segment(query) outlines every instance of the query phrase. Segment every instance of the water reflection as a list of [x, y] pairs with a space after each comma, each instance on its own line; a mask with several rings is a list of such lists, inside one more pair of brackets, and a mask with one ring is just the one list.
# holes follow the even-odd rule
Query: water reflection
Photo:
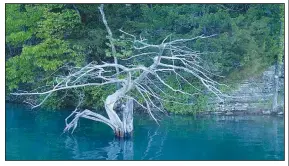
[[[72, 157], [73, 159], [90, 160], [121, 160], [119, 159], [128, 160], [132, 160], [133, 158], [133, 142], [129, 140], [125, 141], [123, 141], [115, 139], [108, 143], [108, 145], [101, 148], [96, 148], [92, 150], [81, 150], [81, 146], [79, 146], [78, 141], [74, 136], [68, 135], [67, 134], [65, 141], [65, 148], [71, 152], [72, 153]], [[123, 158], [121, 158], [121, 154], [123, 154]]]
[[[100, 148], [95, 148], [92, 150], [86, 150], [89, 148], [84, 148], [80, 146], [78, 142], [78, 138], [71, 135], [66, 135], [65, 142], [64, 140], [65, 145], [65, 149], [72, 153], [72, 158], [78, 160], [134, 160], [134, 139], [125, 140], [121, 140], [116, 138], [106, 144], [109, 144], [104, 146]], [[147, 143], [145, 150], [142, 154], [141, 160], [154, 160], [159, 158], [162, 154], [163, 147], [167, 136], [167, 131], [161, 133], [158, 128], [154, 130], [151, 129], [147, 131], [148, 139]]]
[[[154, 160], [159, 158], [162, 154], [163, 146], [167, 136], [167, 130], [163, 133], [160, 132], [158, 127], [153, 133], [150, 129], [148, 132], [148, 137], [149, 139], [146, 148], [145, 152], [143, 154], [141, 159], [144, 160]], [[152, 149], [153, 145], [151, 144], [156, 144], [158, 148], [158, 150], [154, 149]], [[151, 156], [152, 157], [148, 157], [149, 153]], [[161, 137], [160, 139], [156, 137]], [[156, 141], [159, 140], [161, 141]]]
[[134, 123], [135, 129], [133, 139], [124, 141], [118, 140], [113, 138], [113, 132], [109, 132], [109, 127], [89, 120], [81, 120], [77, 129], [73, 136], [65, 134], [61, 136], [64, 125], [63, 120], [70, 112], [60, 111], [56, 112], [46, 111], [32, 111], [19, 106], [8, 105], [6, 112], [6, 159], [9, 160], [119, 160], [284, 160], [284, 117], [262, 116], [239, 116], [235, 117], [231, 116], [201, 117], [196, 118], [187, 116], [177, 116], [167, 117], [162, 120], [160, 126], [157, 125], [142, 114], [136, 115]]

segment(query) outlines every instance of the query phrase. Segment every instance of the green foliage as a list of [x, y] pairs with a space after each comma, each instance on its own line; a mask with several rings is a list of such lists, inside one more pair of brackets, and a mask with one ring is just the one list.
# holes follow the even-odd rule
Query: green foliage
[[188, 44], [192, 49], [209, 53], [202, 57], [207, 62], [207, 67], [221, 75], [226, 76], [224, 81], [234, 83], [260, 73], [273, 64], [274, 61], [282, 49], [280, 49], [280, 19], [284, 14], [283, 5], [259, 4], [239, 4], [214, 5], [205, 4], [183, 5], [163, 5], [153, 4], [153, 8], [149, 8], [145, 5], [141, 5], [141, 11], [143, 18], [136, 21], [134, 29], [142, 29], [141, 35], [157, 43], [161, 42], [168, 34], [172, 34], [173, 38], [187, 38], [203, 34], [208, 35], [217, 34], [214, 38], [198, 40]]
[[[177, 114], [196, 114], [194, 113], [205, 111], [206, 109], [208, 99], [208, 95], [203, 95], [200, 91], [204, 90], [201, 84], [197, 81], [191, 80], [190, 82], [195, 86], [193, 87], [191, 86], [182, 82], [179, 77], [178, 79], [174, 76], [173, 75], [169, 75], [166, 79], [166, 81], [169, 85], [175, 89], [179, 89], [186, 92], [192, 94], [196, 94], [193, 96], [186, 95], [178, 92], [172, 92], [170, 89], [166, 88], [165, 93], [168, 95], [161, 94], [165, 101], [164, 104], [164, 108], [169, 112]], [[167, 96], [172, 96], [175, 98], [169, 97]], [[176, 102], [171, 102], [171, 101], [175, 101]], [[190, 80], [189, 77], [188, 80]]]
[[85, 87], [83, 91], [84, 91], [85, 96], [85, 100], [83, 105], [87, 107], [103, 107], [104, 102], [107, 96], [112, 94], [116, 90], [116, 86], [112, 85], [105, 85], [107, 86], [95, 87]]
[[[133, 51], [132, 50], [132, 42], [128, 40], [126, 40], [125, 41], [124, 36], [119, 37], [122, 39], [113, 39], [113, 43], [116, 49], [116, 53], [117, 52], [115, 56], [118, 58], [126, 58], [132, 55]], [[107, 57], [111, 57], [113, 56], [112, 53], [111, 49], [105, 49], [105, 53]], [[106, 45], [110, 48], [111, 48], [111, 44], [110, 43], [106, 43]]]
[[57, 39], [48, 39], [43, 42], [35, 46], [23, 46], [22, 52], [20, 56], [16, 56], [9, 59], [6, 64], [6, 68], [7, 80], [9, 83], [8, 87], [10, 91], [16, 88], [19, 83], [31, 83], [36, 80], [42, 78], [37, 74], [43, 73], [45, 77], [49, 73], [54, 71], [66, 63], [71, 62], [80, 62], [82, 58], [80, 54], [75, 53], [72, 49], [70, 49], [67, 42]]
[[50, 5], [41, 9], [43, 10], [42, 21], [38, 22], [38, 30], [36, 36], [40, 38], [57, 38], [62, 39], [68, 36], [70, 36], [76, 26], [78, 26], [79, 22], [78, 16], [76, 12], [76, 11], [69, 9], [61, 9], [62, 5], [57, 6], [60, 11], [58, 12], [51, 12], [51, 7]]
[[[171, 38], [189, 38], [204, 34], [208, 35], [217, 34], [211, 38], [188, 42], [187, 46], [195, 50], [207, 53], [200, 56], [204, 61], [203, 67], [224, 77], [215, 77], [216, 81], [224, 82], [232, 87], [241, 80], [257, 75], [270, 66], [277, 60], [281, 62], [284, 58], [284, 5], [276, 4], [153, 4], [149, 7], [145, 4], [133, 4], [129, 6], [122, 4], [106, 4], [104, 10], [108, 23], [112, 31], [118, 59], [127, 58], [134, 54], [131, 43], [117, 30], [121, 29], [127, 32], [146, 39], [152, 44], [161, 42], [167, 35], [171, 34]], [[6, 86], [8, 93], [17, 89], [29, 90], [50, 83], [54, 80], [48, 77], [57, 70], [61, 73], [66, 73], [65, 69], [57, 69], [67, 63], [81, 66], [92, 61], [113, 61], [109, 40], [106, 38], [107, 33], [98, 10], [98, 4], [6, 4], [6, 15]], [[203, 94], [204, 90], [199, 82], [194, 78], [189, 78], [190, 82], [202, 91], [200, 95], [190, 97], [168, 91], [169, 95], [177, 97], [184, 103], [195, 103], [189, 106], [168, 102], [164, 103], [165, 108], [170, 112], [182, 114], [190, 114], [207, 109], [208, 94]], [[103, 105], [103, 100], [115, 90], [115, 86], [105, 86], [103, 87], [89, 87], [82, 89], [86, 96], [84, 105], [88, 107], [98, 107]], [[46, 107], [56, 107], [73, 105], [76, 101], [76, 91], [71, 91], [66, 99], [61, 99], [63, 92], [58, 93], [47, 101]], [[181, 88], [190, 93], [199, 92], [182, 82], [180, 87], [175, 77], [166, 77], [169, 84], [177, 89]], [[151, 58], [143, 58], [131, 62], [136, 65], [146, 65], [151, 64]], [[131, 91], [141, 103], [143, 98], [135, 91]], [[222, 89], [222, 91], [228, 91], [231, 89]], [[123, 79], [126, 75], [119, 75]], [[134, 76], [140, 75], [139, 71]]]
[[[84, 54], [82, 54], [82, 48], [71, 44], [67, 41], [63, 40], [65, 32], [70, 33], [71, 29], [77, 24], [75, 20], [75, 12], [67, 9], [63, 10], [61, 13], [57, 12], [57, 13], [52, 12], [53, 9], [61, 10], [64, 5], [23, 5], [9, 4], [6, 9], [7, 15], [6, 21], [8, 29], [6, 33], [6, 44], [14, 46], [21, 47], [21, 53], [8, 59], [6, 63], [7, 85], [9, 90], [11, 91], [19, 87], [19, 85], [28, 83], [32, 85], [32, 83], [39, 82], [63, 65], [70, 62], [79, 65], [83, 64]], [[26, 43], [29, 39], [37, 40], [37, 42]], [[19, 12], [22, 7], [23, 11]], [[13, 23], [15, 19], [16, 24]], [[33, 84], [34, 86], [39, 84]]]
[[[191, 104], [190, 105], [186, 105], [177, 103], [169, 102], [164, 102], [164, 108], [169, 112], [176, 114], [195, 114], [198, 112], [206, 111], [207, 105], [208, 97], [204, 95], [198, 95], [196, 96], [195, 96], [193, 101], [191, 102], [186, 102]], [[174, 96], [179, 98], [184, 101], [188, 101], [189, 98], [186, 96], [178, 94], [174, 94]]]
[[24, 44], [24, 42], [32, 38], [37, 26], [36, 22], [40, 21], [43, 11], [39, 10], [35, 7], [33, 5], [13, 4], [8, 4], [10, 5], [6, 5], [6, 21], [5, 19], [6, 27], [6, 43], [8, 43], [15, 46], [18, 45]]

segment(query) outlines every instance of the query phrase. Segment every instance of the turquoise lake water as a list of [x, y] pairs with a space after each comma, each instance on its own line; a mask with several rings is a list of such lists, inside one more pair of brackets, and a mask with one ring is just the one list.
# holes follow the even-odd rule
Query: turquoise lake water
[[10, 104], [6, 104], [6, 160], [284, 160], [284, 117], [259, 116], [241, 117], [220, 116], [216, 117], [170, 116], [164, 116], [159, 126], [145, 114], [139, 114], [135, 115], [134, 124], [134, 135], [132, 139], [123, 141], [115, 138], [110, 128], [102, 124], [88, 120], [82, 119], [79, 124], [73, 135], [69, 134], [62, 134], [65, 125], [64, 119], [71, 112], [67, 110], [54, 111], [46, 110], [31, 110], [23, 105]]

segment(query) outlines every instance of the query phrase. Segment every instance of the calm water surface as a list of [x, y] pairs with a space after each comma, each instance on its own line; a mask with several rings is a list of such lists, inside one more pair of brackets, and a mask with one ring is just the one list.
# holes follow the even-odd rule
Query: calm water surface
[[134, 135], [133, 139], [125, 141], [121, 141], [115, 138], [110, 128], [102, 124], [82, 119], [73, 135], [67, 134], [61, 135], [64, 128], [64, 118], [71, 113], [67, 110], [56, 111], [42, 110], [35, 111], [21, 105], [10, 104], [6, 104], [6, 160], [284, 160], [284, 122], [283, 117], [253, 116], [249, 117], [212, 117], [200, 118], [175, 116], [171, 117], [164, 117], [160, 125], [157, 125], [145, 115], [136, 115], [134, 122]]

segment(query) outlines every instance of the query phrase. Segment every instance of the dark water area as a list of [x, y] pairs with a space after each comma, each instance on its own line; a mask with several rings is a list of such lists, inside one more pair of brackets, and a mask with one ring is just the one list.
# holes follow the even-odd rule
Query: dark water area
[[146, 115], [142, 114], [135, 115], [134, 124], [134, 135], [132, 139], [123, 141], [115, 138], [110, 128], [102, 124], [85, 119], [81, 119], [78, 126], [73, 135], [69, 134], [62, 134], [65, 125], [64, 118], [70, 114], [70, 110], [49, 111], [51, 110], [32, 110], [22, 105], [10, 104], [6, 104], [6, 160], [284, 160], [284, 117], [264, 116], [233, 117], [227, 116], [205, 117], [177, 116], [163, 117], [159, 126]]

